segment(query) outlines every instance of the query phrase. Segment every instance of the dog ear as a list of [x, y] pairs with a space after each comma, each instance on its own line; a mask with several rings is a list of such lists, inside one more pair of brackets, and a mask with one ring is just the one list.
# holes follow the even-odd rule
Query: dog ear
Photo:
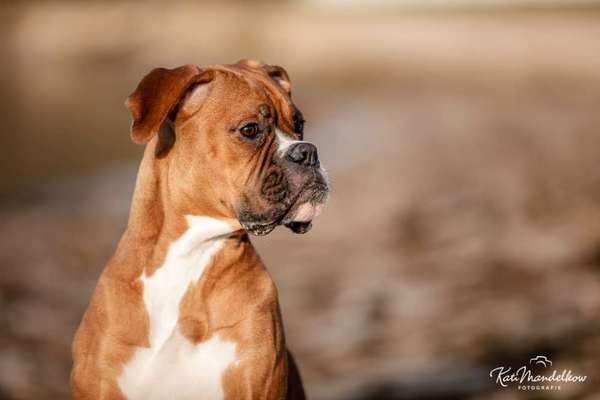
[[[133, 120], [131, 128], [131, 137], [134, 142], [140, 144], [147, 143], [153, 136], [161, 131], [166, 120], [175, 109], [182, 98], [193, 84], [211, 80], [213, 76], [212, 71], [202, 71], [195, 65], [186, 65], [173, 69], [157, 68], [153, 70], [141, 80], [136, 89], [127, 99], [126, 105], [130, 112]], [[160, 136], [166, 136], [162, 131]]]
[[264, 67], [270, 77], [275, 81], [291, 96], [291, 84], [288, 73], [283, 67], [275, 65], [265, 65]]
[[272, 65], [266, 64], [256, 60], [242, 59], [237, 62], [236, 65], [239, 65], [252, 68], [253, 69], [263, 69], [268, 75], [272, 79], [287, 93], [291, 96], [291, 83], [287, 72], [282, 66]]
[[215, 74], [213, 70], [206, 70], [190, 85], [184, 97], [180, 100], [179, 107], [177, 111], [185, 116], [190, 116], [199, 110], [209, 96], [212, 86], [207, 84], [214, 79]]

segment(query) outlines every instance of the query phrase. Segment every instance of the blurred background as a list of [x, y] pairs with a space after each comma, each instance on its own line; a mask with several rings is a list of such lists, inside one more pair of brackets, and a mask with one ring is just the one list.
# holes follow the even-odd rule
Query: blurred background
[[[0, 106], [2, 149], [0, 175], [0, 399], [66, 399], [71, 341], [96, 281], [124, 229], [141, 147], [129, 142], [130, 118], [122, 102], [151, 67], [235, 62], [242, 57], [284, 66], [291, 75], [295, 100], [307, 119], [306, 136], [317, 144], [334, 186], [329, 206], [308, 235], [295, 235], [284, 228], [255, 241], [279, 288], [288, 342], [298, 360], [309, 396], [316, 400], [600, 399], [600, 12], [599, 1], [451, 0], [393, 1], [292, 0], [275, 2], [219, 2], [13, 1], [0, 4]], [[522, 391], [499, 388], [489, 376], [492, 367], [524, 365], [537, 354], [552, 359], [555, 368], [589, 376], [584, 384], [563, 384], [560, 391]]]

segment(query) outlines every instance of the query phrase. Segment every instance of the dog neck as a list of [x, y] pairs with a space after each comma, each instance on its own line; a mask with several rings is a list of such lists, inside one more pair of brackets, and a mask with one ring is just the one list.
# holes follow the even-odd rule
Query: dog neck
[[[162, 264], [171, 244], [186, 236], [194, 239], [185, 242], [185, 247], [190, 251], [204, 243], [227, 238], [227, 242], [235, 243], [240, 242], [249, 243], [247, 235], [236, 220], [207, 215], [188, 215], [181, 213], [170, 203], [168, 181], [168, 170], [158, 164], [164, 160], [155, 159], [153, 145], [148, 145], [139, 169], [131, 206], [127, 228], [119, 244], [117, 255], [127, 256], [130, 265], [131, 251], [135, 253], [136, 264], [141, 267], [145, 274], [150, 275]], [[139, 274], [139, 268], [135, 269]]]

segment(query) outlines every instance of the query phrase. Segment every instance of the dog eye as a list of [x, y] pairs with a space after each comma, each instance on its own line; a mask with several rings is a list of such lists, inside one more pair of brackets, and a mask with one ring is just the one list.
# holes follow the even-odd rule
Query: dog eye
[[294, 125], [294, 131], [302, 135], [303, 134], [305, 121], [302, 119], [296, 119], [293, 121]]
[[292, 117], [293, 128], [296, 133], [299, 134], [302, 140], [303, 134], [305, 121], [303, 117], [301, 112], [296, 108]]
[[240, 128], [240, 133], [244, 136], [248, 138], [252, 138], [256, 137], [259, 132], [259, 127], [257, 123], [250, 123], [245, 125]]

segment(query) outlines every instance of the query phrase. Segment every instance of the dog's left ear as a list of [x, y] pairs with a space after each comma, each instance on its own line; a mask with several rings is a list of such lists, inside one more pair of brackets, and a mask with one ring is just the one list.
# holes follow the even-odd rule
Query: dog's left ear
[[152, 137], [160, 132], [160, 137], [164, 136], [161, 128], [187, 91], [192, 85], [212, 79], [212, 74], [205, 73], [213, 71], [203, 71], [194, 65], [186, 65], [173, 69], [157, 68], [153, 70], [141, 80], [136, 89], [127, 99], [126, 105], [130, 112], [133, 120], [131, 128], [131, 137], [134, 142], [140, 144], [147, 143]]
[[275, 65], [265, 65], [264, 67], [270, 77], [276, 82], [291, 96], [291, 84], [288, 73], [283, 67]]
[[265, 71], [271, 79], [272, 79], [286, 92], [291, 96], [291, 84], [288, 73], [283, 67], [275, 65], [266, 64], [260, 61], [248, 59], [242, 59], [235, 64], [251, 68], [252, 69], [261, 69]]

